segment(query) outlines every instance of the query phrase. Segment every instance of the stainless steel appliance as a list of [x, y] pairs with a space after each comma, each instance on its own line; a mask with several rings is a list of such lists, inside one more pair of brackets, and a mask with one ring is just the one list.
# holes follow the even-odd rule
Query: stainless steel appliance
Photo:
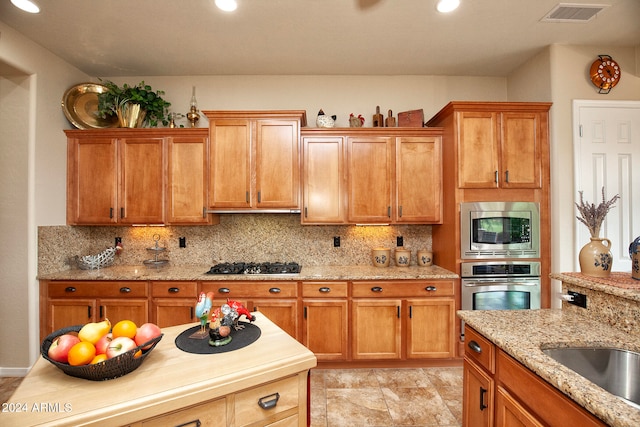
[[261, 263], [247, 262], [236, 262], [232, 263], [221, 263], [213, 266], [205, 274], [278, 274], [282, 275], [287, 274], [299, 274], [302, 267], [298, 263], [292, 262], [265, 262]]
[[[539, 309], [541, 302], [540, 262], [534, 261], [521, 260], [516, 261], [501, 261], [465, 262], [461, 264], [461, 309], [466, 310], [500, 310], [523, 309]], [[464, 322], [462, 322], [461, 334], [464, 339]]]
[[540, 221], [539, 204], [532, 202], [472, 202], [474, 203], [460, 203], [461, 259], [512, 258], [540, 258]]

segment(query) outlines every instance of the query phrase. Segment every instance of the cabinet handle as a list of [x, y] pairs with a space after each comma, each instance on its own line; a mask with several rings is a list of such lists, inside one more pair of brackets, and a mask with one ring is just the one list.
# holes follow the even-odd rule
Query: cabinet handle
[[401, 312], [401, 307], [399, 306], [397, 306], [397, 318], [400, 319], [400, 314], [401, 316], [400, 310]]
[[177, 287], [170, 287], [169, 289], [168, 287], [168, 292], [171, 293], [179, 293], [180, 289]]
[[223, 287], [225, 288], [220, 288], [219, 287], [218, 292], [224, 294], [230, 293], [230, 292], [229, 288]]
[[430, 285], [430, 286], [425, 287], [425, 290], [429, 292], [436, 291], [437, 289], [437, 287], [435, 286]]
[[261, 201], [261, 193], [259, 190], [257, 194], [257, 200], [259, 204]]
[[412, 316], [412, 306], [409, 306], [409, 317], [411, 320]]
[[194, 425], [196, 427], [201, 427], [202, 425], [200, 420], [198, 419], [194, 419], [196, 420], [189, 421], [185, 423], [178, 425], [174, 426], [177, 427], [185, 427], [190, 425]]
[[402, 217], [402, 206], [399, 206], [399, 217]]
[[306, 219], [308, 216], [308, 209], [306, 206], [304, 209], [304, 215]]
[[190, 317], [193, 321], [194, 317], [194, 308], [192, 307], [190, 307]]
[[330, 287], [320, 287], [318, 290], [319, 292], [324, 293], [328, 293], [332, 290], [331, 289]]
[[124, 212], [124, 207], [121, 207], [120, 210], [120, 218], [123, 219], [125, 217]]
[[69, 286], [65, 288], [65, 292], [76, 292], [76, 288], [72, 286]]
[[91, 319], [92, 317], [92, 308], [89, 304], [88, 309], [87, 315], [88, 319]]
[[269, 293], [278, 294], [281, 292], [281, 289], [277, 287], [274, 287], [269, 289]]
[[379, 293], [383, 291], [383, 288], [378, 286], [374, 286], [376, 287], [372, 287], [371, 290], [372, 292], [376, 292]]
[[481, 387], [480, 388], [480, 400], [479, 398], [480, 404], [480, 411], [482, 411], [488, 407], [484, 402], [484, 398], [488, 390]]
[[388, 206], [387, 213], [387, 215], [390, 219], [391, 215], [391, 206]]
[[101, 304], [99, 307], [99, 318], [102, 319], [103, 317], [103, 312], [104, 314], [103, 307]]
[[497, 169], [494, 174], [494, 180], [496, 184], [498, 183], [499, 175]]
[[505, 172], [505, 182], [508, 183], [509, 181], [509, 172], [507, 169]]
[[249, 191], [246, 191], [245, 200], [246, 198], [246, 203], [249, 203], [250, 202], [249, 197]]
[[479, 354], [483, 353], [482, 352], [482, 348], [481, 347], [476, 341], [472, 340], [468, 343], [468, 347], [473, 351]]
[[303, 318], [306, 319], [307, 319], [307, 309], [306, 305], [303, 309]]
[[122, 293], [129, 293], [131, 292], [131, 288], [129, 287], [121, 287], [119, 291]]
[[113, 209], [112, 207], [110, 208], [109, 217], [111, 219], [113, 219]]
[[203, 218], [206, 218], [207, 213], [206, 212], [206, 207], [203, 207], [202, 214]]
[[[279, 393], [275, 392], [277, 393], [263, 397], [258, 400], [258, 405], [263, 409], [270, 409], [276, 407], [278, 401], [280, 397]], [[271, 400], [266, 400], [269, 399]]]

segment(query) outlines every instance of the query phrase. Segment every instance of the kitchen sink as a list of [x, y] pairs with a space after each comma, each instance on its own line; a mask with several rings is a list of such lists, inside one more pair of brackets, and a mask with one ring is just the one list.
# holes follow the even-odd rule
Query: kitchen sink
[[640, 409], [640, 353], [622, 349], [612, 348], [581, 348], [570, 347], [566, 348], [554, 348], [541, 350], [545, 354], [604, 389], [626, 401], [633, 406]]

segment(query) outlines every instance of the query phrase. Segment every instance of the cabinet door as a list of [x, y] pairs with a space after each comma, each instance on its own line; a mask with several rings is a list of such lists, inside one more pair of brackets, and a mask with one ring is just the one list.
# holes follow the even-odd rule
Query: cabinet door
[[388, 223], [392, 221], [392, 179], [394, 175], [392, 138], [386, 137], [348, 137], [348, 218], [349, 222]]
[[407, 325], [407, 358], [448, 358], [455, 357], [455, 302], [453, 298], [430, 298], [428, 299], [412, 299], [407, 301], [409, 315]]
[[262, 313], [279, 327], [295, 339], [298, 339], [298, 305], [296, 300], [270, 299], [254, 299], [249, 303], [252, 311], [258, 311]]
[[226, 412], [226, 400], [222, 398], [216, 400], [207, 402], [177, 411], [171, 413], [163, 414], [158, 417], [140, 422], [142, 427], [190, 426], [227, 427]]
[[253, 155], [251, 149], [251, 121], [244, 119], [219, 119], [210, 122], [209, 173], [209, 193], [208, 202], [210, 208], [250, 208], [252, 199], [251, 188], [251, 165]]
[[167, 224], [208, 224], [208, 218], [205, 212], [207, 204], [207, 189], [206, 185], [207, 173], [206, 137], [192, 136], [176, 137], [168, 138], [168, 181], [166, 199], [167, 197]]
[[506, 427], [541, 427], [544, 425], [539, 421], [530, 413], [514, 398], [503, 388], [497, 385], [495, 408], [496, 425]]
[[310, 350], [314, 353], [319, 360], [346, 360], [348, 348], [348, 306], [346, 300], [319, 300], [310, 299], [303, 301], [303, 330], [302, 343]]
[[463, 188], [496, 188], [498, 184], [499, 170], [498, 160], [499, 146], [498, 114], [493, 112], [457, 112], [458, 124], [458, 187]]
[[352, 353], [354, 359], [399, 359], [401, 355], [401, 321], [400, 317], [401, 307], [401, 300], [376, 299], [358, 300], [354, 299], [352, 303], [353, 335], [352, 340], [353, 344]]
[[141, 325], [149, 321], [148, 299], [126, 299], [102, 299], [98, 300], [98, 311], [99, 321], [108, 318], [112, 325], [114, 325], [121, 320], [131, 320], [137, 325]]
[[77, 325], [83, 325], [87, 323], [96, 321], [97, 317], [97, 311], [96, 300], [92, 299], [52, 299], [49, 301], [47, 329], [41, 335], [47, 335], [56, 330]]
[[126, 138], [119, 140], [120, 148], [120, 191], [119, 196], [120, 216], [119, 221], [124, 224], [164, 224], [164, 187], [165, 183], [164, 176], [164, 138], [147, 138]]
[[468, 427], [489, 427], [493, 426], [493, 397], [494, 383], [493, 379], [480, 368], [466, 359], [465, 358], [463, 370], [463, 426]]
[[541, 163], [542, 159], [541, 136], [538, 130], [540, 126], [540, 113], [513, 113], [502, 113], [501, 118], [501, 163], [502, 167], [501, 174], [501, 187], [508, 188], [541, 188]]
[[111, 138], [74, 138], [68, 140], [67, 173], [67, 221], [68, 225], [97, 224], [113, 224], [117, 222], [116, 206], [117, 202], [117, 147], [116, 140]]
[[258, 208], [290, 208], [299, 209], [300, 175], [299, 122], [295, 120], [257, 120], [256, 125], [256, 195]]
[[344, 137], [336, 137], [316, 138], [308, 137], [303, 139], [303, 150], [304, 154], [303, 165], [303, 210], [301, 219], [303, 224], [322, 223], [345, 223], [345, 194], [344, 155]]
[[437, 223], [442, 221], [442, 172], [441, 149], [441, 137], [398, 137], [396, 144], [396, 204], [397, 208], [395, 222], [400, 223]]
[[161, 328], [172, 326], [180, 325], [197, 321], [194, 314], [195, 310], [196, 300], [194, 299], [172, 298], [174, 299], [154, 299], [153, 301], [151, 321], [156, 324]]

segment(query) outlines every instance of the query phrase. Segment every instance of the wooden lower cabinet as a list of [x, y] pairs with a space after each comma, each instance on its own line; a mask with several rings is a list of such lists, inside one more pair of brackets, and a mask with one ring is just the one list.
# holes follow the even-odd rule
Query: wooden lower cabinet
[[166, 414], [131, 425], [131, 427], [137, 426], [144, 427], [187, 426], [200, 426], [223, 427], [227, 427], [226, 408], [226, 402], [224, 398], [207, 402], [178, 411]]
[[195, 314], [195, 307], [198, 296], [198, 283], [187, 281], [152, 281], [151, 286], [152, 305], [151, 314], [151, 321], [156, 324], [161, 328], [171, 326], [189, 323], [197, 321]]
[[500, 426], [510, 427], [527, 426], [605, 426], [605, 424], [496, 346], [470, 327], [465, 325], [465, 349], [463, 379], [463, 427]]
[[352, 344], [352, 354], [354, 360], [373, 359], [400, 359], [402, 354], [401, 325], [401, 309], [402, 301], [398, 299], [363, 299], [352, 301], [352, 327], [353, 331]]

